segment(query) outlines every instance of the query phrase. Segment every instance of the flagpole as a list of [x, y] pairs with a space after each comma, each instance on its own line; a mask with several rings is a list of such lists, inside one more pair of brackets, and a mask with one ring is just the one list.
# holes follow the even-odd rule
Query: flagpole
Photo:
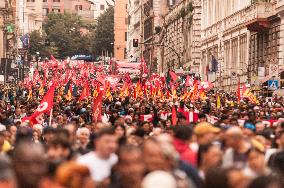
[[49, 124], [50, 127], [51, 125], [52, 119], [53, 107], [50, 111]]

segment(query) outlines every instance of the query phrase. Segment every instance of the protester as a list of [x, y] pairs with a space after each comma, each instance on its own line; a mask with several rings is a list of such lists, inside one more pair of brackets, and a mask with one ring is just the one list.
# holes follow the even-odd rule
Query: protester
[[111, 168], [116, 164], [118, 159], [116, 154], [115, 153], [117, 149], [117, 141], [115, 136], [115, 132], [113, 128], [104, 128], [98, 132], [98, 134], [94, 142], [95, 142], [95, 151], [90, 152], [78, 158], [78, 160], [77, 160], [79, 164], [86, 165], [89, 169], [91, 173], [92, 180], [96, 182], [96, 183], [104, 185], [109, 183], [109, 179], [111, 172]]
[[21, 140], [13, 152], [12, 161], [13, 169], [14, 169], [17, 182], [17, 187], [20, 188], [36, 188], [40, 186], [40, 183], [42, 179], [43, 179], [47, 172], [47, 163], [45, 159], [44, 158], [44, 150], [42, 146], [40, 144], [31, 142], [26, 140]]
[[249, 151], [251, 148], [251, 144], [245, 140], [245, 137], [242, 131], [239, 127], [230, 127], [226, 132], [226, 137], [225, 141], [228, 148], [225, 152], [223, 159], [223, 167], [227, 168], [229, 167], [233, 167], [242, 168], [246, 167]]
[[[31, 77], [27, 77], [23, 82], [0, 85], [0, 187], [47, 188], [91, 188], [95, 187], [106, 188], [234, 188], [284, 187], [281, 179], [284, 173], [284, 97], [274, 97], [271, 103], [266, 102], [265, 97], [255, 95], [248, 87], [238, 85], [235, 89], [240, 91], [240, 96], [235, 92], [227, 92], [212, 87], [205, 88], [200, 78], [191, 75], [179, 76], [174, 81], [170, 76], [148, 75], [150, 78], [131, 79], [129, 75], [106, 75], [101, 73], [95, 65], [78, 62], [74, 64], [54, 60], [43, 63], [40, 71], [36, 70]], [[184, 83], [190, 79], [193, 83]], [[92, 79], [88, 73], [95, 75]]]

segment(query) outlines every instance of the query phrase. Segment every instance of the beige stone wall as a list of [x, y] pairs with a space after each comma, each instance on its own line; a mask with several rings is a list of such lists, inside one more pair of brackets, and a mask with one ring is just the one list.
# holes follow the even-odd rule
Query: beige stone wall
[[[232, 72], [235, 72], [240, 75], [239, 77], [242, 83], [250, 82], [249, 77], [248, 68], [252, 61], [250, 60], [254, 55], [258, 62], [259, 60], [258, 54], [258, 49], [265, 49], [265, 47], [258, 44], [252, 50], [252, 42], [251, 37], [253, 37], [253, 33], [247, 28], [248, 24], [257, 23], [255, 20], [262, 19], [267, 19], [274, 15], [275, 15], [274, 4], [272, 3], [266, 3], [250, 4], [251, 2], [244, 0], [243, 4], [236, 0], [226, 1], [223, 5], [223, 8], [221, 14], [221, 19], [208, 19], [211, 17], [215, 18], [215, 14], [210, 11], [209, 5], [213, 10], [215, 6], [222, 6], [222, 5], [213, 4], [219, 1], [203, 0], [202, 14], [201, 47], [201, 73], [204, 79], [206, 76], [206, 67], [207, 65], [211, 66], [212, 54], [218, 60], [219, 64], [217, 73], [209, 73], [210, 81], [215, 81], [215, 86], [223, 88], [227, 90], [234, 90], [238, 80], [232, 78]], [[235, 6], [230, 8], [225, 3], [229, 3]], [[256, 70], [258, 65], [255, 65], [254, 70]]]
[[279, 33], [279, 51], [278, 55], [279, 63], [281, 70], [284, 70], [284, 0], [277, 0], [277, 5], [276, 10], [278, 15], [279, 15], [281, 22], [280, 20]]
[[141, 41], [141, 36], [140, 36], [142, 32], [141, 29], [141, 5], [139, 0], [129, 0], [128, 3], [128, 21], [127, 30], [128, 34], [127, 49], [127, 59], [130, 61], [139, 61], [140, 58], [141, 46], [140, 44], [139, 47], [133, 47], [133, 39], [138, 39], [140, 43]]
[[[4, 52], [3, 39], [3, 32], [4, 31], [0, 30], [0, 58], [3, 58], [4, 56]], [[0, 17], [0, 21], [1, 23], [1, 18]], [[0, 25], [1, 27], [2, 25], [0, 23]]]
[[201, 18], [201, 6], [199, 1], [195, 0], [184, 0], [175, 6], [165, 17], [164, 23], [163, 25], [164, 29], [160, 36], [160, 39], [162, 43], [161, 49], [159, 51], [161, 60], [159, 63], [159, 72], [165, 73], [168, 68], [176, 69], [182, 67], [186, 70], [190, 67], [195, 67], [197, 73], [199, 68], [200, 58], [200, 40]]

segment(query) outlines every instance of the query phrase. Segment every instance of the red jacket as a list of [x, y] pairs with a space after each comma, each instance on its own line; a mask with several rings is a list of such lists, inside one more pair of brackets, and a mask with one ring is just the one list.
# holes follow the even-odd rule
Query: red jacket
[[185, 161], [189, 163], [194, 166], [197, 166], [197, 156], [195, 152], [191, 150], [188, 144], [183, 141], [179, 139], [175, 139], [173, 142], [173, 144], [176, 150], [180, 155], [180, 159]]

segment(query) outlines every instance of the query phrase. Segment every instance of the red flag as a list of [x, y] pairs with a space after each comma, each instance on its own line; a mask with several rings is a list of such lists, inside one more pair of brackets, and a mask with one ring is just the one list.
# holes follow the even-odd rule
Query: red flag
[[238, 80], [237, 93], [237, 101], [240, 102], [241, 98], [241, 93], [240, 84], [240, 80]]
[[259, 102], [255, 95], [252, 93], [250, 89], [245, 86], [245, 85], [244, 83], [242, 91], [242, 95], [245, 99], [246, 98], [251, 102], [255, 104], [259, 104]]
[[178, 76], [174, 73], [176, 72], [170, 71], [169, 72], [169, 73], [173, 81], [174, 81], [175, 83], [178, 78]]
[[84, 99], [90, 95], [90, 88], [88, 82], [86, 82], [81, 95], [79, 99], [79, 101], [83, 100]]
[[131, 85], [132, 85], [132, 81], [130, 77], [129, 73], [126, 73], [122, 79], [123, 79], [123, 81]]
[[23, 118], [25, 120], [31, 120], [29, 121], [33, 124], [39, 123], [38, 118], [39, 120], [39, 116], [40, 118], [42, 114], [47, 113], [53, 108], [53, 101], [55, 88], [55, 84], [53, 84], [50, 88], [46, 94], [43, 98], [40, 104], [33, 114], [29, 117]]
[[140, 115], [140, 120], [143, 121], [149, 122], [153, 121], [153, 115], [151, 114], [147, 114], [149, 115]]
[[142, 75], [144, 74], [148, 74], [149, 71], [147, 65], [143, 56], [142, 56], [140, 60], [140, 64], [141, 62], [140, 66]]
[[36, 70], [33, 76], [33, 83], [34, 85], [38, 83], [40, 80], [40, 76], [38, 70]]
[[177, 123], [177, 115], [175, 105], [173, 105], [172, 108], [172, 124], [174, 127]]
[[98, 95], [98, 97], [94, 98], [93, 109], [93, 120], [94, 122], [101, 121], [102, 117], [101, 119], [102, 109], [102, 102], [103, 92], [100, 92]]
[[57, 62], [57, 61], [53, 55], [50, 55], [50, 59], [55, 62]]
[[188, 75], [187, 74], [186, 81], [186, 87], [188, 87], [193, 86], [193, 82], [192, 78]]

